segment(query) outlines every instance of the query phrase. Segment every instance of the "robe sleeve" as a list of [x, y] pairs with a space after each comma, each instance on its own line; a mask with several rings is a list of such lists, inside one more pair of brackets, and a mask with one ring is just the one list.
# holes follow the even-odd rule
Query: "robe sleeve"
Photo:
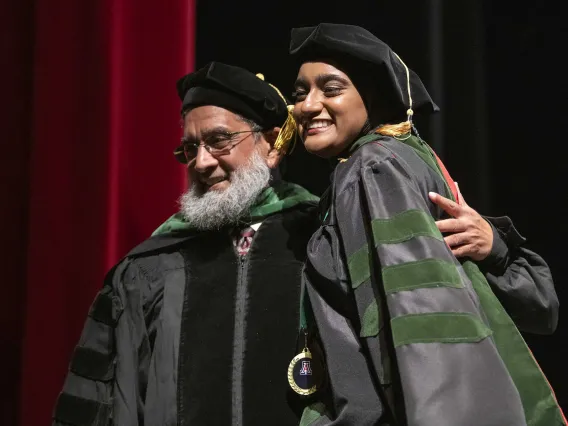
[[359, 178], [341, 189], [335, 199], [337, 224], [359, 318], [356, 330], [362, 343], [369, 352], [375, 381], [381, 381], [376, 363], [389, 351], [377, 341], [383, 328], [390, 338], [392, 371], [396, 371], [404, 401], [404, 415], [409, 426], [437, 426], [491, 424], [526, 424], [519, 395], [499, 354], [471, 282], [458, 261], [449, 250], [436, 226], [427, 191], [443, 191], [442, 183], [427, 168], [414, 160], [416, 167], [410, 167], [403, 156], [375, 147], [361, 161]]
[[96, 296], [92, 304], [79, 341], [74, 350], [62, 391], [58, 397], [53, 414], [53, 426], [102, 426], [117, 425], [124, 426], [137, 425], [143, 402], [145, 367], [139, 363], [140, 348], [144, 348], [147, 335], [142, 310], [142, 303], [138, 303], [136, 295], [128, 293], [125, 289], [124, 281], [129, 279], [128, 261], [124, 261], [108, 273], [103, 287]]
[[493, 249], [488, 258], [477, 264], [484, 274], [492, 289], [520, 330], [537, 334], [551, 334], [557, 328], [559, 304], [550, 269], [541, 256], [523, 246], [525, 240], [517, 231], [508, 217], [484, 217], [492, 226], [494, 233]]

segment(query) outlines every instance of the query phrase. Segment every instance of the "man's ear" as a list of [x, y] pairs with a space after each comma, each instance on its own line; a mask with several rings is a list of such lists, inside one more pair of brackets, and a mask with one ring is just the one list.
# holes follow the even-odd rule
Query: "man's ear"
[[276, 168], [284, 156], [285, 154], [283, 150], [278, 150], [274, 148], [274, 144], [276, 140], [281, 129], [280, 127], [274, 127], [274, 128], [263, 133], [266, 140], [270, 146], [266, 159], [267, 164], [269, 168], [274, 169]]

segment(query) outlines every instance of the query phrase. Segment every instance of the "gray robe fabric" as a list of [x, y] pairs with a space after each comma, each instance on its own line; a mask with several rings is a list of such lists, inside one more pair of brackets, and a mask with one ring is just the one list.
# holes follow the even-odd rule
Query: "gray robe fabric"
[[[391, 138], [382, 137], [361, 147], [346, 161], [337, 166], [326, 206], [324, 223], [309, 242], [305, 278], [326, 360], [330, 382], [327, 392], [331, 400], [314, 420], [312, 424], [347, 425], [475, 426], [520, 426], [526, 423], [520, 396], [492, 338], [492, 332], [468, 275], [446, 245], [432, 222], [444, 218], [444, 212], [427, 199], [430, 191], [446, 194], [446, 187], [440, 175], [430, 168], [411, 147]], [[548, 267], [540, 257], [520, 247], [521, 241], [510, 238], [504, 259], [490, 259], [483, 267], [491, 285], [521, 327], [530, 331], [550, 333], [556, 327], [558, 303]], [[492, 221], [504, 230], [508, 225], [503, 220]], [[506, 230], [496, 237], [508, 235]]]

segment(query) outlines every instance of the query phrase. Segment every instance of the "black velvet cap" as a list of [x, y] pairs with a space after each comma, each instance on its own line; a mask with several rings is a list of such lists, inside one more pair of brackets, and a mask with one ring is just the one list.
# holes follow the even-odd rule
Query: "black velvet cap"
[[179, 79], [177, 83], [177, 91], [182, 103], [182, 111], [192, 107], [207, 105], [218, 106], [229, 110], [253, 121], [265, 129], [282, 126], [288, 117], [287, 104], [275, 89], [265, 81], [246, 69], [217, 62], [211, 62], [202, 68]]
[[[331, 60], [333, 65], [341, 68], [350, 78], [358, 89], [363, 98], [368, 100], [371, 91], [376, 92], [377, 98], [381, 99], [381, 107], [383, 115], [394, 116], [404, 116], [410, 106], [408, 92], [407, 74], [405, 66], [389, 46], [365, 29], [357, 26], [340, 24], [322, 23], [314, 27], [293, 28], [291, 32], [290, 53], [299, 66], [305, 62]], [[412, 109], [416, 112], [435, 112], [440, 110], [431, 98], [417, 74], [408, 69], [412, 102]]]

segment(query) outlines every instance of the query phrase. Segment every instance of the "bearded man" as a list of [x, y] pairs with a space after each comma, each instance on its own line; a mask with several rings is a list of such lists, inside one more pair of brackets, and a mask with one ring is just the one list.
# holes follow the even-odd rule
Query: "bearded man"
[[292, 425], [298, 422], [305, 404], [289, 387], [286, 376], [289, 362], [297, 352], [297, 344], [301, 270], [306, 253], [306, 245], [317, 224], [317, 198], [301, 187], [277, 179], [277, 168], [296, 129], [285, 100], [277, 89], [249, 71], [220, 63], [212, 63], [178, 81], [177, 89], [182, 102], [183, 134], [182, 145], [173, 153], [187, 168], [188, 190], [180, 199], [181, 211], [161, 225], [150, 238], [132, 251], [110, 271], [92, 306], [80, 341], [75, 350], [66, 381], [55, 408], [54, 425], [118, 425], [122, 426], [225, 425]]

